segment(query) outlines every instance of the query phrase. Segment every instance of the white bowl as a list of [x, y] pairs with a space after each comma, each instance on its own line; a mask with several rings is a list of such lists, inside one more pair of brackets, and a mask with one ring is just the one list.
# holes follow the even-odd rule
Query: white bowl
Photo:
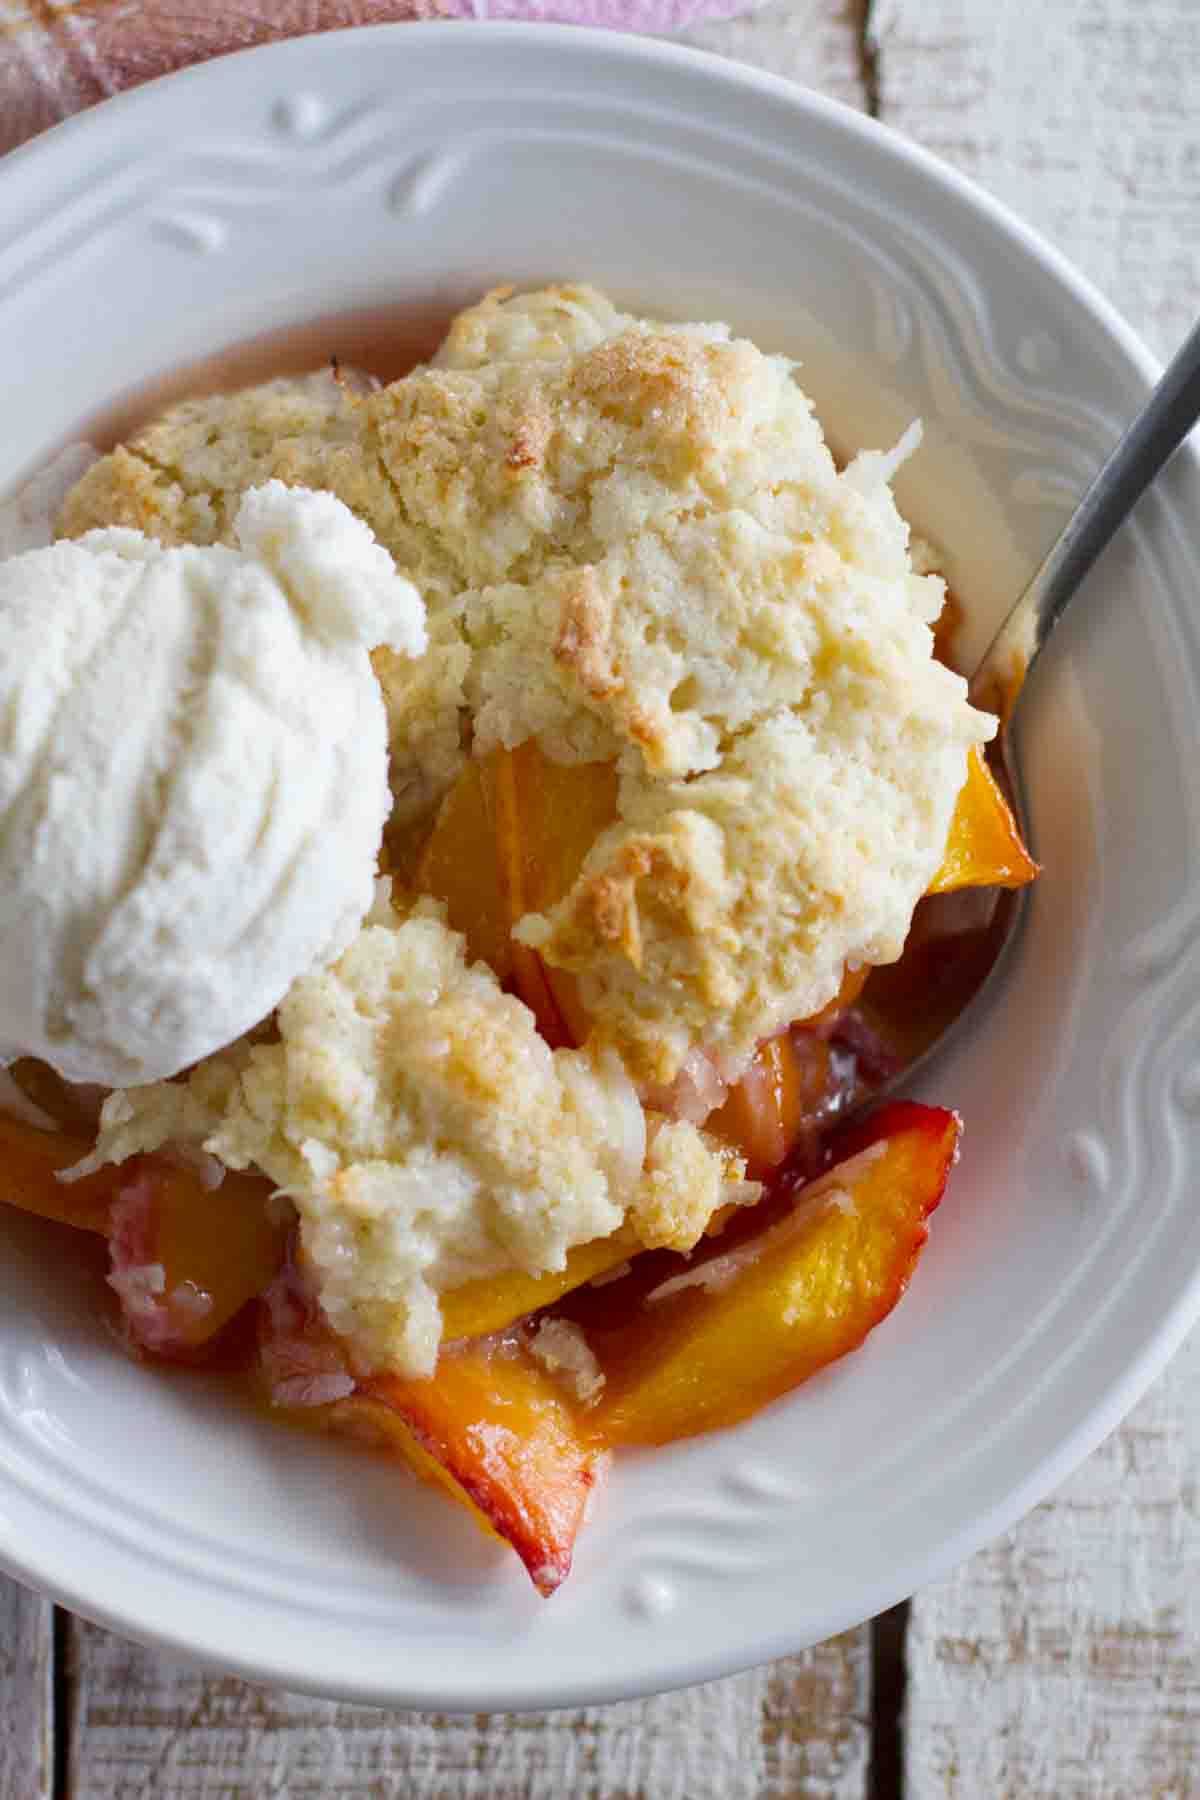
[[[1192, 778], [1200, 657], [1200, 476], [1185, 453], [1113, 548], [1039, 671], [1021, 720], [1042, 878], [1017, 960], [970, 1033], [921, 1085], [966, 1117], [965, 1151], [910, 1295], [864, 1349], [738, 1430], [621, 1462], [580, 1544], [573, 1577], [549, 1604], [461, 1515], [392, 1466], [240, 1411], [218, 1381], [131, 1365], [105, 1330], [99, 1275], [79, 1264], [68, 1235], [15, 1215], [0, 1221], [0, 1561], [15, 1574], [118, 1630], [276, 1684], [388, 1703], [476, 1709], [606, 1700], [716, 1676], [816, 1641], [895, 1602], [1000, 1531], [1065, 1475], [1145, 1388], [1200, 1309], [1200, 1217], [1190, 1179], [1200, 1138], [1200, 792]], [[1154, 375], [1153, 362], [1107, 305], [1030, 232], [956, 176], [865, 118], [744, 68], [649, 42], [557, 28], [408, 25], [296, 41], [209, 64], [112, 102], [53, 132], [0, 167], [0, 489], [129, 390], [256, 333], [367, 305], [459, 302], [500, 279], [588, 278], [650, 313], [726, 319], [764, 346], [794, 352], [836, 445], [890, 444], [914, 414], [926, 420], [926, 443], [899, 483], [910, 517], [941, 544], [980, 645]]]

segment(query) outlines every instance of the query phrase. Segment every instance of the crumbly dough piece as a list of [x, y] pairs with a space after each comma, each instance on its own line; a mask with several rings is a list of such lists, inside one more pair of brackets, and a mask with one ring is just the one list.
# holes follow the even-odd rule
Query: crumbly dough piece
[[297, 394], [271, 388], [179, 409], [88, 474], [63, 514], [68, 530], [128, 505], [145, 530], [221, 533], [237, 484], [271, 473], [328, 486], [368, 521], [425, 598], [431, 649], [416, 664], [381, 655], [374, 661], [388, 702], [393, 793], [392, 863], [401, 874], [465, 758], [534, 738], [558, 762], [615, 761], [621, 769], [620, 822], [596, 844], [573, 890], [547, 918], [529, 917], [518, 932], [552, 962], [576, 972], [598, 1033], [644, 1082], [668, 1085], [690, 1050], [715, 1050], [730, 1074], [763, 1036], [831, 999], [845, 965], [896, 957], [917, 900], [938, 866], [969, 746], [990, 737], [995, 722], [967, 705], [965, 685], [933, 663], [931, 627], [945, 595], [938, 577], [918, 573], [887, 481], [911, 437], [889, 455], [868, 451], [839, 473], [788, 359], [764, 354], [719, 325], [675, 325], [637, 319], [587, 287], [555, 287], [520, 296], [501, 289], [458, 317], [435, 361], [382, 390], [359, 396], [313, 382]]
[[770, 714], [734, 740], [718, 769], [683, 781], [653, 781], [637, 770], [621, 778], [618, 823], [598, 838], [573, 888], [548, 915], [527, 915], [515, 933], [551, 963], [574, 972], [597, 1036], [615, 1047], [638, 1081], [667, 1084], [699, 1043], [730, 1073], [744, 1064], [758, 1040], [822, 1008], [837, 992], [845, 967], [886, 963], [900, 956], [915, 904], [939, 865], [963, 771], [965, 750], [979, 735], [978, 717], [961, 699], [962, 683], [938, 664], [905, 655], [907, 620], [898, 616], [892, 640], [877, 628], [834, 651], [836, 672], [805, 706]]
[[629, 317], [597, 290], [585, 285], [556, 284], [519, 294], [511, 285], [498, 286], [456, 316], [432, 361], [434, 366], [462, 370], [479, 369], [498, 361], [554, 362], [594, 347], [621, 329]]
[[[202, 1063], [185, 1082], [157, 1084], [116, 1094], [105, 1105], [98, 1147], [87, 1167], [174, 1142], [198, 1144], [230, 1168], [258, 1167], [298, 1206], [303, 1257], [316, 1278], [326, 1316], [364, 1363], [422, 1376], [433, 1370], [441, 1333], [438, 1293], [508, 1268], [561, 1269], [571, 1246], [613, 1233], [629, 1214], [655, 1241], [691, 1245], [716, 1207], [747, 1189], [691, 1126], [660, 1130], [646, 1174], [645, 1115], [620, 1064], [546, 1046], [526, 1006], [502, 992], [490, 968], [465, 961], [463, 940], [447, 928], [435, 903], [422, 901], [409, 915], [366, 927], [335, 967], [296, 982], [278, 1012], [278, 1041], [236, 1047]], [[673, 1220], [661, 1191], [673, 1168], [698, 1178]]]
[[[527, 915], [515, 934], [553, 964], [575, 972], [597, 1038], [615, 1047], [638, 1082], [669, 1083], [698, 1042], [731, 1074], [747, 1061], [758, 1040], [820, 1009], [838, 991], [845, 965], [888, 963], [900, 955], [915, 900], [937, 869], [959, 783], [969, 720], [955, 743], [938, 702], [938, 665], [931, 665], [924, 717], [913, 705], [903, 718], [855, 701], [849, 675], [840, 725], [794, 713], [775, 714], [736, 740], [718, 771], [667, 784], [630, 774], [621, 780], [621, 823], [601, 834], [570, 893], [547, 915]], [[912, 769], [912, 780], [896, 779], [897, 765]]]
[[211, 395], [181, 402], [94, 465], [66, 498], [58, 523], [58, 535], [75, 537], [102, 525], [127, 525], [168, 544], [232, 542], [232, 520], [243, 492], [271, 480], [336, 492], [386, 542], [395, 509], [382, 476], [359, 458], [358, 394], [324, 370], [307, 377], [278, 379], [232, 395]]
[[715, 765], [721, 731], [739, 729], [749, 693], [786, 698], [807, 679], [807, 659], [764, 602], [754, 567], [761, 554], [770, 564], [765, 586], [777, 585], [795, 540], [821, 537], [837, 498], [836, 472], [790, 363], [732, 339], [726, 326], [654, 324], [620, 312], [592, 289], [562, 287], [509, 298], [498, 292], [458, 318], [436, 362], [373, 394], [351, 393], [324, 375], [182, 404], [96, 466], [67, 501], [59, 528], [69, 536], [100, 523], [130, 523], [167, 542], [224, 540], [239, 492], [268, 476], [330, 489], [368, 522], [425, 598], [439, 664], [455, 636], [470, 674], [449, 682], [379, 665], [392, 716], [397, 787], [433, 805], [460, 763], [448, 747], [463, 735], [450, 711], [466, 707], [481, 751], [538, 733], [563, 756], [609, 754], [628, 746], [665, 774]]
[[[307, 377], [281, 378], [238, 393], [184, 401], [93, 465], [67, 496], [56, 523], [59, 536], [75, 537], [103, 525], [133, 527], [167, 545], [233, 543], [233, 520], [244, 491], [269, 480], [333, 492], [367, 523], [436, 614], [462, 587], [454, 561], [432, 536], [411, 529], [380, 460], [364, 404], [371, 385], [348, 374], [339, 379], [325, 370]], [[414, 663], [383, 648], [372, 658], [387, 706], [397, 835], [412, 820], [425, 821], [463, 763], [459, 715], [465, 703], [461, 684], [470, 655], [456, 632], [441, 630], [435, 655]]]
[[647, 1150], [641, 1183], [630, 1209], [629, 1219], [644, 1247], [690, 1251], [701, 1240], [713, 1216], [724, 1205], [753, 1203], [761, 1194], [758, 1185], [740, 1180], [745, 1165], [685, 1121], [648, 1117]]

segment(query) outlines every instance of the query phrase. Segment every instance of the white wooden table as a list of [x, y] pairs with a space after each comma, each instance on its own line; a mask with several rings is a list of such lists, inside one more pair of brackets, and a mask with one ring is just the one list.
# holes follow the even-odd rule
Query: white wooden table
[[[11, 1584], [0, 1585], [0, 1800], [258, 1800], [258, 1796], [393, 1796], [421, 1800], [789, 1800], [798, 1795], [833, 1800], [1075, 1800], [1180, 1800], [1200, 1793], [1200, 1338], [1193, 1338], [1140, 1408], [1075, 1477], [1005, 1540], [886, 1618], [769, 1668], [660, 1700], [549, 1715], [465, 1718], [372, 1712], [205, 1678], [69, 1617]], [[1172, 352], [1200, 308], [1200, 0], [795, 0], [775, 0], [755, 16], [691, 32], [690, 42], [769, 68], [875, 114], [928, 146], [1008, 202], [1087, 271], [1162, 357]], [[62, 0], [33, 0], [26, 15], [50, 17]], [[0, 30], [27, 7], [0, 0]]]

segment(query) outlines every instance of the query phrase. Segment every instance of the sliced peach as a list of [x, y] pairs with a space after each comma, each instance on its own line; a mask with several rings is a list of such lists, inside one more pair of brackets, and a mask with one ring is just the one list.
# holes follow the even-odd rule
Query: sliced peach
[[466, 937], [470, 958], [487, 962], [502, 982], [508, 982], [512, 974], [511, 918], [507, 896], [500, 879], [494, 793], [488, 765], [470, 761], [445, 798], [418, 865], [416, 887], [446, 903], [449, 924]]
[[870, 971], [866, 967], [846, 972], [838, 994], [821, 1011], [777, 1037], [760, 1044], [751, 1065], [720, 1108], [707, 1119], [705, 1128], [744, 1154], [748, 1178], [760, 1180], [784, 1162], [804, 1134], [826, 1119], [838, 1080], [824, 1029], [858, 998]]
[[361, 1399], [394, 1415], [491, 1530], [515, 1550], [540, 1593], [550, 1595], [569, 1574], [574, 1544], [592, 1493], [608, 1465], [604, 1440], [548, 1372], [517, 1339], [463, 1346], [442, 1355], [434, 1379], [420, 1383], [377, 1375], [360, 1384]]
[[44, 1131], [24, 1120], [0, 1112], [0, 1156], [3, 1172], [0, 1176], [0, 1199], [39, 1216], [107, 1236], [109, 1225], [109, 1211], [114, 1191], [114, 1170], [106, 1169], [73, 1183], [61, 1183], [56, 1176], [79, 1162], [93, 1147], [88, 1139]]
[[[547, 910], [568, 891], [596, 837], [616, 817], [617, 775], [612, 765], [598, 763], [559, 765], [543, 754], [535, 740], [529, 740], [512, 752], [497, 752], [492, 760], [496, 797], [502, 883], [507, 891], [511, 925], [530, 912]], [[544, 963], [535, 951], [513, 943], [514, 985], [541, 1022], [549, 1001], [555, 1042], [581, 1043], [589, 1030], [572, 975]]]
[[[632, 1227], [626, 1224], [607, 1238], [578, 1245], [567, 1252], [564, 1269], [531, 1275], [519, 1270], [509, 1270], [493, 1277], [479, 1278], [441, 1295], [444, 1335], [447, 1341], [487, 1336], [504, 1330], [600, 1278], [618, 1271], [634, 1257], [645, 1256], [645, 1247]], [[718, 1208], [705, 1226], [706, 1235], [719, 1235], [740, 1208], [729, 1203]], [[735, 1161], [730, 1151], [727, 1163]]]
[[607, 1380], [596, 1414], [597, 1427], [614, 1444], [659, 1444], [732, 1424], [782, 1395], [859, 1344], [900, 1299], [927, 1236], [926, 1220], [941, 1199], [960, 1131], [954, 1113], [903, 1102], [886, 1108], [846, 1145], [853, 1152], [822, 1178], [780, 1198], [755, 1230], [707, 1249], [646, 1292], [644, 1271], [639, 1273], [634, 1305], [623, 1309], [619, 1282], [609, 1292], [610, 1328], [593, 1315], [587, 1335]]
[[532, 1275], [513, 1269], [493, 1277], [478, 1278], [444, 1294], [440, 1301], [446, 1340], [484, 1336], [504, 1329], [527, 1315], [549, 1305], [576, 1288], [620, 1266], [643, 1247], [630, 1227], [623, 1227], [609, 1237], [576, 1246], [567, 1252], [565, 1269]]
[[555, 904], [571, 888], [588, 853], [599, 834], [617, 818], [618, 777], [613, 765], [598, 762], [564, 765], [554, 762], [541, 751], [536, 740], [528, 740], [506, 757], [511, 776], [522, 854], [521, 904], [524, 911], [542, 911]]
[[1023, 844], [1013, 813], [981, 753], [973, 747], [968, 756], [967, 776], [956, 805], [942, 863], [927, 892], [931, 894], [945, 893], [966, 887], [987, 886], [1019, 887], [1033, 880], [1040, 871]]
[[[530, 907], [528, 897], [531, 880], [528, 837], [521, 812], [516, 760], [513, 754], [500, 751], [491, 758], [488, 773], [495, 797], [496, 841], [500, 887], [504, 897], [509, 929]], [[544, 965], [534, 950], [510, 938], [511, 977], [516, 991], [534, 1013], [540, 1032], [554, 1048], [571, 1042], [549, 986]]]
[[197, 1173], [156, 1157], [139, 1157], [110, 1171], [112, 1198], [109, 1218], [110, 1282], [120, 1299], [127, 1328], [139, 1347], [157, 1356], [189, 1358], [212, 1341], [245, 1305], [269, 1285], [282, 1262], [287, 1228], [272, 1216], [270, 1184], [260, 1177], [229, 1172], [217, 1188], [207, 1188]]
[[[570, 890], [596, 837], [617, 817], [617, 773], [611, 765], [602, 763], [560, 765], [545, 756], [533, 739], [512, 752], [509, 761], [514, 798], [514, 820], [522, 846], [523, 878], [512, 917], [514, 923], [528, 911], [547, 911]], [[528, 952], [548, 988], [568, 1042], [584, 1043], [591, 1025], [579, 997], [576, 977], [543, 961], [535, 952]]]
[[539, 965], [560, 1021], [563, 1035], [561, 1041], [571, 1046], [584, 1044], [589, 1036], [591, 1026], [589, 1017], [580, 997], [577, 979], [572, 973], [544, 962], [536, 952], [529, 951]]
[[[92, 1147], [86, 1139], [45, 1132], [17, 1118], [0, 1114], [0, 1155], [4, 1159], [0, 1197], [29, 1212], [109, 1237], [114, 1283], [135, 1336], [143, 1347], [163, 1354], [193, 1351], [214, 1337], [242, 1307], [272, 1281], [282, 1258], [285, 1229], [270, 1216], [270, 1184], [260, 1177], [228, 1173], [218, 1188], [207, 1187], [198, 1171], [156, 1156], [140, 1157], [66, 1184], [55, 1177], [82, 1159]], [[136, 1290], [129, 1273], [161, 1267], [162, 1282]]]
[[757, 1180], [783, 1162], [800, 1135], [806, 1121], [817, 1113], [827, 1090], [830, 1060], [829, 1047], [815, 1037], [806, 1041], [800, 1051], [790, 1032], [760, 1044], [751, 1064], [719, 1110], [708, 1118], [705, 1128], [742, 1152], [746, 1156], [748, 1178]]
[[469, 1509], [479, 1525], [514, 1548], [540, 1592], [549, 1595], [569, 1573], [574, 1543], [592, 1493], [608, 1464], [605, 1444], [580, 1409], [531, 1353], [519, 1333], [444, 1349], [433, 1379], [414, 1381], [392, 1375], [350, 1376], [348, 1355], [315, 1306], [285, 1274], [268, 1296], [260, 1315], [260, 1359], [265, 1387], [277, 1410], [293, 1422], [370, 1441], [400, 1454], [422, 1477], [433, 1481]]
[[[567, 1252], [564, 1269], [531, 1275], [516, 1269], [471, 1281], [440, 1296], [445, 1340], [449, 1341], [498, 1333], [591, 1283], [618, 1271], [634, 1257], [645, 1255], [645, 1247], [632, 1226], [625, 1224], [608, 1237], [575, 1246]], [[705, 1227], [706, 1235], [719, 1235], [740, 1208], [732, 1203], [717, 1208]], [[716, 1147], [731, 1181], [741, 1173], [733, 1149], [723, 1149], [719, 1143]]]
[[546, 1038], [554, 1045], [583, 1042], [588, 1028], [572, 976], [547, 967], [533, 950], [511, 939], [512, 926], [528, 912], [547, 909], [568, 890], [596, 836], [616, 815], [617, 775], [611, 765], [595, 764], [562, 766], [550, 760], [531, 739], [513, 752], [498, 750], [482, 761], [469, 764], [445, 799], [418, 867], [417, 888], [445, 901], [451, 926], [465, 934], [472, 957], [483, 959], [531, 1007]]
[[149, 1157], [143, 1160], [143, 1176], [150, 1184], [150, 1261], [163, 1265], [164, 1274], [163, 1300], [172, 1343], [182, 1350], [196, 1349], [212, 1339], [252, 1299], [261, 1293], [275, 1276], [284, 1254], [287, 1227], [271, 1204], [272, 1185], [259, 1175], [228, 1171], [217, 1188], [208, 1189], [193, 1171]]

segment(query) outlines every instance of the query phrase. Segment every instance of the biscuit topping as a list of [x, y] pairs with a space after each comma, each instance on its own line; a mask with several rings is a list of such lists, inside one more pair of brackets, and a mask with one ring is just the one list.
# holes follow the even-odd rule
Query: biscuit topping
[[[604, 1133], [643, 1115], [635, 1098], [679, 1091], [681, 1072], [711, 1065], [719, 1093], [767, 1038], [832, 1001], [848, 970], [898, 957], [917, 901], [938, 869], [970, 750], [995, 730], [932, 652], [943, 583], [917, 568], [888, 481], [917, 431], [888, 456], [868, 451], [839, 471], [790, 363], [712, 326], [637, 319], [588, 288], [558, 287], [518, 296], [502, 289], [459, 316], [434, 360], [386, 388], [355, 390], [318, 377], [182, 405], [86, 473], [62, 512], [67, 533], [119, 521], [171, 542], [226, 542], [242, 491], [267, 477], [329, 489], [366, 522], [426, 602], [429, 648], [412, 661], [383, 648], [372, 658], [388, 709], [392, 799], [388, 863], [405, 909], [446, 796], [476, 772], [526, 745], [580, 786], [580, 816], [601, 818], [561, 885], [503, 923], [502, 979], [525, 959], [587, 1053], [550, 1052], [526, 1011], [425, 906], [364, 933], [334, 972], [295, 988], [279, 1011], [280, 1042], [227, 1053], [173, 1094], [148, 1089], [106, 1120], [107, 1149], [124, 1155], [153, 1128], [199, 1140], [235, 1166], [254, 1160], [292, 1193], [328, 1313], [364, 1355], [426, 1368], [437, 1344], [436, 1293], [499, 1267], [555, 1268], [568, 1248], [629, 1219], [647, 1242], [693, 1243], [725, 1191], [724, 1168], [692, 1125], [660, 1125], [616, 1174]], [[584, 803], [585, 791], [615, 793], [615, 812]], [[529, 872], [531, 847], [510, 847], [511, 870]], [[183, 1117], [215, 1080], [218, 1099]], [[484, 787], [474, 808], [488, 830]]]

